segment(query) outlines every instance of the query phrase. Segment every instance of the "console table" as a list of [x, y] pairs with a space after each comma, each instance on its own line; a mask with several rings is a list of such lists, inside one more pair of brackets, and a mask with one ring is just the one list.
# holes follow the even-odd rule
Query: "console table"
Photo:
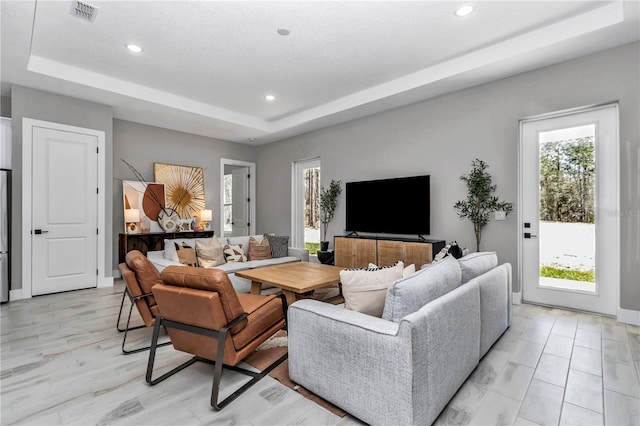
[[139, 250], [145, 255], [150, 251], [164, 250], [164, 239], [189, 238], [211, 238], [214, 234], [214, 230], [208, 231], [176, 232], [165, 232], [145, 233], [133, 234], [119, 233], [119, 263], [125, 262], [126, 253], [132, 250]]
[[418, 268], [424, 264], [431, 263], [434, 257], [445, 245], [445, 240], [426, 240], [372, 237], [334, 237], [334, 259], [335, 265], [345, 268], [367, 268], [370, 262], [379, 266], [389, 266], [402, 259], [405, 265], [414, 264]]

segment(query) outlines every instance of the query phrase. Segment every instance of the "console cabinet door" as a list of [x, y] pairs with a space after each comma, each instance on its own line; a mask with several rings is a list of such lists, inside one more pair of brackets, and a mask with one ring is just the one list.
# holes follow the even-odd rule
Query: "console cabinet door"
[[370, 263], [376, 264], [377, 259], [376, 240], [370, 239], [355, 239], [355, 249], [353, 254], [354, 260], [354, 268], [367, 268]]
[[334, 262], [335, 266], [346, 268], [354, 268], [354, 245], [355, 239], [348, 238], [336, 237], [334, 240]]
[[334, 259], [335, 266], [346, 268], [367, 268], [369, 263], [376, 263], [377, 258], [376, 247], [376, 240], [370, 239], [347, 238], [339, 237], [334, 238]]
[[377, 265], [380, 267], [394, 265], [398, 261], [402, 260], [404, 262], [403, 246], [403, 242], [399, 241], [394, 241], [378, 240], [378, 261]]
[[431, 263], [433, 258], [432, 253], [432, 244], [428, 243], [404, 242], [403, 245], [403, 255], [405, 267], [413, 263], [418, 271], [422, 265]]

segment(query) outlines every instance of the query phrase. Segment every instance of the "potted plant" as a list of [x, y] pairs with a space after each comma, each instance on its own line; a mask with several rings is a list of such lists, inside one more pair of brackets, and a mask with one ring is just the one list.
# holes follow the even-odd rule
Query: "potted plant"
[[482, 230], [488, 223], [490, 218], [490, 214], [496, 211], [504, 211], [506, 217], [513, 209], [513, 204], [499, 200], [498, 197], [491, 195], [496, 189], [496, 185], [492, 185], [492, 176], [485, 170], [489, 167], [483, 160], [475, 159], [472, 163], [472, 169], [468, 175], [460, 176], [460, 180], [464, 181], [467, 185], [468, 193], [466, 200], [457, 201], [454, 206], [457, 211], [459, 218], [467, 218], [473, 223], [476, 240], [476, 250], [480, 251], [481, 236]]
[[332, 179], [328, 188], [322, 187], [320, 193], [320, 202], [319, 206], [320, 210], [320, 220], [323, 226], [323, 237], [320, 243], [320, 251], [327, 251], [329, 243], [327, 240], [327, 233], [328, 225], [334, 216], [336, 208], [338, 203], [338, 199], [342, 191], [341, 185], [341, 181], [339, 180]]

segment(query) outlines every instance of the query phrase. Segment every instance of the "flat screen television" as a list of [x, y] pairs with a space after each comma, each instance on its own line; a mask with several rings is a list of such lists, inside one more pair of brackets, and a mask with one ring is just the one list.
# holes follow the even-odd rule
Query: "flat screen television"
[[391, 234], [409, 234], [426, 235], [430, 234], [430, 175], [352, 182], [347, 182], [345, 186], [346, 210], [346, 230], [350, 232], [386, 233]]

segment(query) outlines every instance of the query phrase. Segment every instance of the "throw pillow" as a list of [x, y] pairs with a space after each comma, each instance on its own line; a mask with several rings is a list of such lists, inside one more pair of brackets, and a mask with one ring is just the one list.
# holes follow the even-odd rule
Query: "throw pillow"
[[191, 247], [195, 247], [195, 239], [183, 238], [176, 239], [164, 239], [164, 258], [170, 260], [174, 262], [179, 262], [178, 254], [175, 247], [175, 243], [179, 244], [183, 244], [185, 243]]
[[460, 267], [457, 260], [451, 256], [448, 256], [441, 261], [421, 270], [410, 276], [393, 282], [389, 287], [384, 304], [384, 308], [382, 318], [399, 323], [406, 316], [417, 311], [425, 305], [461, 285], [461, 276]]
[[268, 238], [263, 237], [260, 241], [252, 236], [249, 239], [248, 260], [258, 260], [271, 259], [271, 249]]
[[481, 275], [497, 266], [498, 262], [497, 255], [495, 252], [475, 252], [462, 257], [458, 261], [461, 269], [462, 279], [462, 283], [465, 283], [478, 276]]
[[224, 246], [223, 252], [225, 257], [225, 262], [246, 262], [247, 258], [244, 254], [243, 250], [242, 245], [230, 245], [228, 244]]
[[208, 240], [196, 240], [196, 254], [198, 263], [200, 267], [210, 268], [225, 263], [225, 259], [222, 246], [217, 237], [215, 236]]
[[288, 254], [289, 236], [285, 236], [267, 235], [267, 238], [271, 247], [271, 254], [272, 258], [286, 257]]
[[190, 246], [186, 243], [178, 244], [179, 243], [174, 243], [176, 251], [178, 256], [179, 262], [185, 265], [190, 266], [197, 267], [198, 265], [197, 261], [196, 252], [194, 248]]
[[[402, 278], [405, 278], [415, 273], [416, 269], [415, 264], [412, 264], [405, 267], [402, 272]], [[379, 267], [373, 263], [369, 263], [368, 268], [369, 269], [378, 269]]]
[[340, 271], [340, 279], [342, 286], [342, 293], [345, 300], [345, 308], [378, 317], [382, 315], [387, 288], [396, 280], [402, 278], [402, 274], [404, 267], [404, 263], [399, 260], [395, 265], [381, 268], [363, 269], [344, 269]]

